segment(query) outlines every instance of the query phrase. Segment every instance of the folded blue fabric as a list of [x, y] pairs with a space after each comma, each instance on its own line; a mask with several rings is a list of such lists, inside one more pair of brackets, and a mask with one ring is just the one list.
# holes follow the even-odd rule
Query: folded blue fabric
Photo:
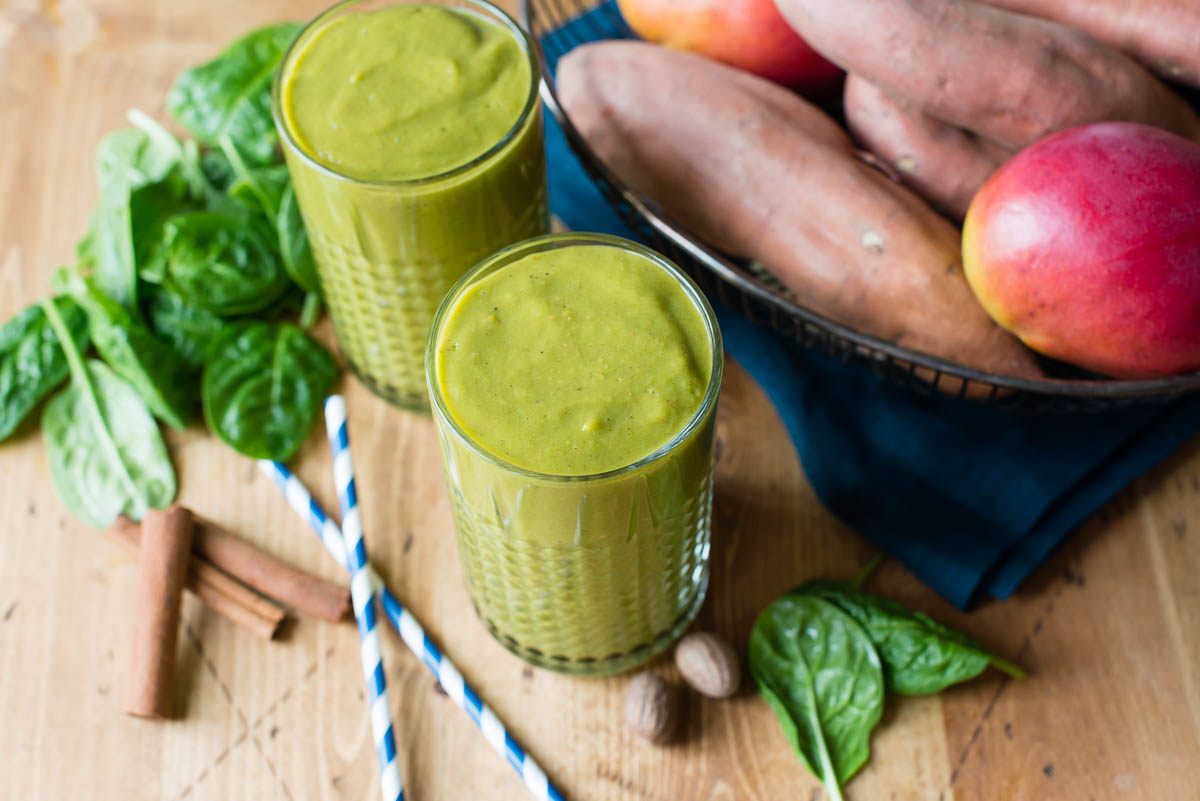
[[[728, 354], [750, 372], [776, 406], [792, 438], [809, 481], [828, 509], [952, 602], [963, 608], [984, 593], [1004, 599], [1083, 520], [1139, 475], [1158, 463], [1200, 429], [1200, 398], [1073, 415], [1033, 415], [945, 397], [928, 397], [885, 383], [865, 367], [843, 363], [814, 350], [804, 351], [763, 330], [713, 299]], [[551, 210], [571, 228], [637, 238], [604, 200], [579, 163], [550, 114], [545, 115]], [[569, 24], [576, 41], [628, 34], [613, 26], [611, 9], [603, 8]]]

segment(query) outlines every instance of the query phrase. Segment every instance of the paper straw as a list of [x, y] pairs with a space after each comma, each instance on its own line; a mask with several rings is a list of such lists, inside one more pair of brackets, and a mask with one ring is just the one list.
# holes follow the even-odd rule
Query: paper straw
[[334, 473], [343, 522], [344, 564], [351, 575], [351, 596], [359, 632], [362, 663], [369, 697], [371, 721], [380, 767], [382, 801], [403, 801], [404, 797], [395, 742], [374, 599], [357, 499], [353, 466], [348, 441], [344, 400], [340, 395], [331, 395], [325, 402], [326, 425], [333, 456]]
[[[535, 760], [521, 748], [496, 715], [467, 683], [452, 661], [439, 650], [416, 619], [399, 602], [369, 565], [368, 572], [374, 592], [380, 597], [385, 614], [406, 645], [436, 677], [454, 703], [466, 712], [482, 732], [486, 740], [518, 773], [534, 797], [540, 801], [565, 801], [561, 792], [550, 783], [545, 773]], [[304, 485], [281, 463], [260, 459], [259, 467], [281, 491], [293, 509], [316, 533], [330, 554], [341, 564], [345, 564], [344, 547], [339, 530], [315, 501]]]

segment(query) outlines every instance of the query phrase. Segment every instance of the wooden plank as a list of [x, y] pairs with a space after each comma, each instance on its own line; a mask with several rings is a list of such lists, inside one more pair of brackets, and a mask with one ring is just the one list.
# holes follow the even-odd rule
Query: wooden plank
[[[127, 652], [132, 561], [68, 515], [54, 495], [36, 427], [29, 425], [0, 451], [0, 799], [322, 799], [375, 797], [377, 781], [353, 627], [301, 621], [275, 643], [261, 643], [188, 601], [179, 656], [181, 721], [162, 724], [128, 719], [120, 712], [120, 688]], [[896, 564], [884, 566], [874, 587], [970, 631], [1005, 655], [1019, 655], [1034, 675], [1021, 683], [990, 675], [936, 698], [892, 700], [873, 742], [873, 762], [850, 785], [847, 798], [979, 801], [1193, 800], [1200, 775], [1200, 526], [1200, 443], [1194, 443], [1108, 506], [1012, 599], [963, 615], [941, 602]], [[689, 700], [680, 736], [663, 748], [642, 743], [622, 726], [619, 701], [627, 679], [574, 680], [529, 668], [492, 641], [475, 618], [464, 589], [430, 420], [396, 411], [346, 380], [369, 546], [391, 585], [573, 800], [817, 798], [820, 788], [792, 756], [770, 712], [748, 687], [730, 701]], [[95, 143], [135, 105], [162, 119], [164, 92], [175, 76], [254, 24], [315, 14], [321, 3], [141, 3], [124, 0], [11, 1], [0, 12], [0, 315], [7, 316], [45, 291], [49, 269], [68, 261], [97, 195], [90, 167]], [[771, 405], [742, 370], [730, 366], [720, 409], [712, 585], [700, 622], [744, 646], [756, 613], [779, 593], [810, 576], [847, 575], [870, 556], [871, 548], [820, 508]], [[523, 799], [523, 786], [410, 654], [390, 635], [385, 648], [405, 780], [411, 798]], [[169, 437], [185, 503], [278, 554], [333, 579], [339, 571], [250, 463], [196, 429]], [[335, 506], [327, 447], [315, 431], [297, 461], [298, 472], [328, 508]], [[653, 667], [678, 683], [666, 658]]]

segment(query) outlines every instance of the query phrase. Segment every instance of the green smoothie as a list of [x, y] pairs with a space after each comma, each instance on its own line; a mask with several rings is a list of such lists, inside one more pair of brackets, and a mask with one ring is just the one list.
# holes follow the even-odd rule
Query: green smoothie
[[549, 229], [541, 121], [536, 92], [539, 74], [528, 40], [510, 19], [486, 2], [471, 2], [468, 9], [429, 3], [350, 3], [332, 8], [304, 30], [285, 59], [276, 82], [275, 111], [291, 173], [343, 354], [353, 369], [379, 394], [407, 408], [428, 409], [423, 365], [425, 336], [439, 302], [457, 278], [489, 253]]
[[629, 668], [667, 646], [695, 615], [707, 582], [714, 418], [721, 367], [719, 335], [707, 304], [687, 279], [661, 257], [628, 241], [595, 235], [564, 234], [532, 240], [498, 255], [467, 276], [445, 301], [431, 332], [428, 374], [463, 563], [476, 608], [493, 633], [513, 651], [536, 664], [568, 672], [597, 673]]

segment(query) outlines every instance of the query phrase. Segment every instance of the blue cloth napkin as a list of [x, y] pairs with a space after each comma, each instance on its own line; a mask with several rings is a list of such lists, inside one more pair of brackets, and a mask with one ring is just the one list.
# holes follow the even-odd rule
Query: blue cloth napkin
[[[754, 377], [778, 409], [794, 443], [808, 479], [828, 509], [950, 601], [964, 608], [984, 593], [1003, 599], [1081, 522], [1136, 477], [1156, 465], [1200, 428], [1200, 398], [1073, 415], [1021, 413], [975, 402], [924, 396], [883, 382], [865, 367], [844, 364], [817, 351], [803, 351], [758, 327], [712, 298], [728, 353]], [[550, 114], [545, 115], [551, 210], [571, 228], [635, 238], [591, 182]], [[603, 7], [568, 24], [570, 34], [578, 41], [629, 35], [610, 8]], [[556, 60], [548, 48], [552, 71]]]

